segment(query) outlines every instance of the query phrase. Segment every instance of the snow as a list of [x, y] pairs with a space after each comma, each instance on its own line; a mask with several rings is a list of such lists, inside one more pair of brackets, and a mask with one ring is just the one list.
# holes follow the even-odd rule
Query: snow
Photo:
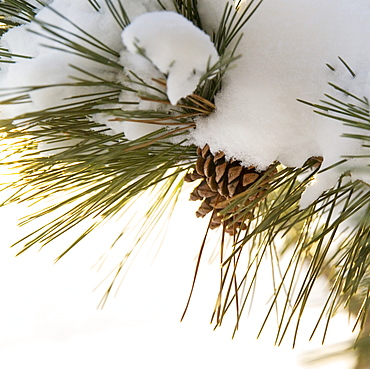
[[[222, 90], [215, 98], [216, 111], [211, 117], [197, 119], [197, 128], [191, 135], [192, 142], [200, 146], [208, 143], [214, 152], [222, 150], [230, 157], [236, 157], [246, 165], [253, 165], [262, 170], [276, 160], [287, 166], [300, 167], [310, 156], [324, 156], [323, 168], [341, 160], [342, 156], [363, 153], [360, 141], [341, 137], [342, 133], [354, 133], [356, 129], [345, 127], [339, 122], [313, 114], [312, 108], [297, 102], [297, 98], [318, 104], [326, 92], [345, 101], [344, 94], [337, 93], [326, 83], [330, 81], [363, 97], [370, 68], [370, 46], [368, 42], [370, 35], [370, 5], [367, 1], [329, 0], [282, 0], [272, 1], [266, 0], [244, 27], [244, 35], [238, 50], [242, 57], [225, 77]], [[316, 184], [310, 187], [308, 192], [319, 188], [311, 200], [321, 193], [323, 189], [330, 188], [342, 172], [363, 166], [364, 162], [351, 160], [330, 173], [318, 175]], [[354, 79], [338, 58], [339, 55], [357, 72]], [[360, 169], [362, 179], [370, 184], [370, 171], [367, 167]], [[337, 71], [331, 71], [325, 63], [332, 65]], [[358, 178], [355, 169], [352, 173], [354, 179]]]
[[173, 12], [154, 12], [143, 14], [122, 31], [122, 39], [124, 44], [130, 52], [139, 54], [148, 59], [163, 73], [167, 75], [167, 95], [172, 105], [176, 105], [180, 99], [192, 93], [196, 88], [199, 83], [201, 78], [207, 71], [207, 66], [212, 66], [218, 62], [219, 58], [217, 51], [209, 36], [180, 14]]
[[[42, 32], [41, 28], [36, 22], [14, 28], [6, 33], [1, 40], [1, 46], [6, 48], [13, 53], [32, 57], [32, 59], [19, 59], [16, 64], [3, 65], [0, 74], [0, 84], [2, 88], [17, 88], [27, 86], [45, 86], [59, 84], [59, 87], [37, 89], [30, 92], [30, 102], [19, 105], [7, 105], [1, 107], [1, 118], [6, 119], [12, 119], [23, 114], [65, 104], [69, 97], [87, 94], [85, 88], [64, 86], [74, 81], [75, 77], [86, 79], [86, 75], [72, 68], [73, 64], [92, 74], [108, 80], [120, 80], [123, 76], [115, 74], [98, 64], [73, 54], [52, 49], [43, 45], [58, 47], [62, 46], [56, 42], [30, 32]], [[141, 71], [145, 70], [151, 73], [151, 77], [163, 78], [162, 74], [149, 62], [124, 50], [121, 38], [121, 29], [112, 16], [104, 1], [100, 1], [100, 10], [98, 14], [87, 1], [55, 0], [51, 3], [53, 11], [46, 7], [38, 12], [36, 19], [42, 22], [46, 22], [64, 30], [63, 36], [82, 45], [87, 45], [82, 41], [68, 32], [82, 34], [73, 24], [63, 19], [65, 17], [89, 34], [103, 42], [106, 46], [121, 52], [121, 59], [116, 61], [126, 61], [126, 70]], [[126, 1], [125, 9], [130, 19], [134, 19], [142, 13], [162, 9], [159, 5], [150, 1], [144, 1], [140, 4], [136, 1]], [[111, 129], [111, 134], [121, 133], [124, 127], [130, 124], [123, 122], [110, 122], [115, 117], [104, 114], [95, 114], [96, 123], [104, 122]], [[158, 129], [158, 126], [143, 125], [133, 127], [127, 130], [127, 138], [134, 139]], [[42, 144], [38, 146], [45, 154], [61, 152], [53, 149], [52, 144]], [[135, 93], [122, 92], [122, 100], [138, 102], [138, 98]], [[174, 9], [171, 0], [161, 2], [168, 9]], [[137, 108], [148, 109], [148, 103], [141, 101]], [[94, 93], [93, 88], [89, 87], [89, 93]], [[63, 146], [59, 143], [53, 146]], [[57, 12], [63, 15], [62, 17]]]
[[[59, 43], [29, 32], [42, 32], [41, 27], [35, 23], [17, 27], [7, 32], [2, 38], [2, 46], [8, 48], [13, 53], [32, 56], [32, 59], [21, 59], [15, 64], [5, 66], [0, 73], [0, 83], [3, 88], [14, 88], [28, 86], [45, 86], [55, 84], [67, 84], [73, 82], [72, 76], [86, 79], [86, 75], [73, 69], [70, 65], [77, 65], [82, 69], [105, 78], [110, 78], [108, 71], [95, 63], [86, 59], [70, 53], [49, 48], [52, 47], [62, 47]], [[121, 43], [119, 35], [120, 30], [117, 24], [113, 22], [110, 12], [104, 6], [98, 15], [87, 1], [53, 1], [52, 7], [90, 34], [98, 38], [111, 48], [117, 48]], [[64, 104], [66, 99], [72, 96], [85, 94], [86, 90], [82, 88], [61, 86], [36, 90], [30, 93], [31, 103], [14, 106], [10, 105], [2, 107], [2, 114], [3, 118], [9, 118], [29, 112], [45, 109]], [[87, 45], [67, 32], [79, 33], [76, 28], [49, 8], [45, 7], [37, 13], [36, 19], [64, 29], [63, 35], [71, 41], [75, 41]], [[44, 47], [45, 44], [51, 47]], [[105, 26], [109, 23], [110, 27]]]

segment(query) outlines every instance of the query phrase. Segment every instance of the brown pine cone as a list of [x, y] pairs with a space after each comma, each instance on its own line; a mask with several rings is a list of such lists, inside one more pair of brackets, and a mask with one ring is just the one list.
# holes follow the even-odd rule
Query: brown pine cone
[[[247, 227], [243, 219], [239, 220], [234, 219], [232, 211], [224, 216], [213, 210], [220, 210], [224, 208], [225, 201], [243, 192], [260, 178], [265, 172], [259, 172], [253, 167], [243, 167], [239, 161], [233, 159], [226, 161], [224, 152], [219, 152], [214, 155], [212, 154], [208, 145], [203, 146], [205, 147], [197, 149], [198, 158], [193, 171], [186, 174], [185, 181], [192, 182], [201, 178], [201, 183], [194, 189], [190, 196], [190, 200], [201, 200], [202, 204], [196, 213], [196, 217], [203, 217], [207, 214], [213, 211], [210, 227], [212, 229], [219, 227], [224, 222], [226, 226], [226, 232], [232, 235], [236, 234], [238, 229], [244, 229]], [[257, 195], [247, 200], [252, 201], [257, 197], [263, 196], [263, 191]]]

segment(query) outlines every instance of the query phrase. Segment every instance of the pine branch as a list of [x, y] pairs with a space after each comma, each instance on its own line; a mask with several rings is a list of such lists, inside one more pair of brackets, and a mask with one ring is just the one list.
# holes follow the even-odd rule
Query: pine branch
[[[8, 28], [31, 20], [40, 26], [40, 31], [30, 33], [30, 37], [39, 37], [49, 49], [75, 56], [68, 82], [29, 86], [1, 91], [1, 104], [5, 106], [20, 106], [31, 101], [35, 92], [62, 88], [69, 93], [67, 98], [51, 107], [36, 109], [1, 122], [4, 152], [2, 164], [18, 173], [19, 179], [12, 184], [3, 183], [3, 189], [12, 189], [13, 193], [3, 204], [24, 202], [30, 204], [46, 203], [43, 208], [21, 221], [21, 226], [44, 218], [44, 224], [16, 243], [20, 253], [35, 245], [44, 246], [78, 226], [83, 230], [57, 259], [63, 256], [105, 222], [124, 215], [141, 196], [151, 195], [151, 199], [140, 219], [136, 240], [124, 258], [119, 261], [102, 303], [114, 289], [118, 280], [131, 260], [128, 255], [134, 255], [163, 216], [170, 214], [180, 193], [185, 175], [195, 167], [198, 159], [197, 148], [187, 142], [187, 133], [196, 127], [196, 117], [211, 115], [215, 109], [215, 96], [222, 88], [222, 81], [230, 66], [239, 59], [238, 48], [244, 26], [261, 5], [261, 1], [251, 0], [243, 10], [237, 10], [241, 3], [226, 4], [218, 29], [212, 37], [220, 57], [218, 64], [210, 65], [193, 94], [184, 98], [175, 106], [171, 106], [166, 94], [166, 76], [155, 76], [150, 82], [121, 64], [119, 51], [51, 7], [49, 9], [71, 26], [69, 30], [34, 18], [37, 10], [26, 1], [6, 0], [0, 2], [1, 22]], [[330, 269], [329, 279], [332, 285], [313, 333], [323, 324], [325, 338], [331, 318], [339, 308], [356, 306], [357, 325], [362, 327], [359, 344], [367, 344], [365, 337], [368, 327], [370, 267], [369, 246], [370, 187], [361, 181], [350, 181], [345, 173], [335, 186], [326, 191], [306, 209], [300, 209], [299, 202], [302, 194], [320, 170], [322, 158], [309, 159], [302, 168], [287, 168], [274, 162], [264, 175], [255, 173], [258, 179], [237, 194], [228, 196], [214, 207], [200, 254], [191, 291], [195, 285], [199, 264], [213, 217], [219, 215], [222, 219], [222, 235], [220, 243], [220, 287], [212, 317], [215, 327], [220, 326], [231, 309], [236, 314], [234, 335], [242, 324], [242, 317], [251, 305], [263, 264], [268, 259], [271, 265], [272, 296], [261, 331], [274, 313], [277, 319], [276, 344], [280, 344], [292, 328], [295, 345], [307, 304], [319, 277]], [[318, 104], [308, 103], [318, 113], [337, 120], [339, 124], [357, 128], [359, 134], [349, 133], [344, 136], [363, 141], [363, 148], [369, 148], [369, 102], [332, 83], [332, 88], [348, 96], [346, 102], [327, 94]], [[102, 114], [114, 123], [127, 122], [144, 125], [158, 125], [158, 130], [131, 141], [122, 133], [113, 133], [106, 125], [93, 121], [94, 114]], [[88, 0], [93, 11], [98, 13], [106, 5], [112, 21], [121, 30], [129, 24], [130, 20], [122, 2]], [[196, 0], [177, 1], [173, 2], [178, 12], [201, 28], [202, 24]], [[0, 49], [1, 62], [13, 63], [28, 57]], [[363, 215], [348, 233], [343, 227], [357, 215]], [[116, 238], [114, 245], [132, 228], [132, 224], [123, 226]], [[92, 61], [100, 72], [79, 65], [79, 61]], [[281, 257], [288, 254], [290, 259], [287, 266], [280, 265]], [[141, 109], [142, 102], [155, 104], [156, 108]], [[354, 71], [341, 59], [343, 65], [352, 76]], [[38, 149], [40, 142], [51, 149]], [[122, 101], [122, 92], [131, 97]], [[343, 161], [321, 171], [332, 169]]]
[[[194, 126], [193, 117], [210, 113], [215, 108], [207, 97], [214, 98], [215, 88], [205, 96], [200, 93], [212, 75], [219, 75], [219, 70], [225, 71], [231, 60], [223, 59], [222, 63], [214, 67], [203, 80], [201, 89], [174, 107], [170, 107], [165, 92], [166, 84], [158, 80], [147, 83], [133, 73], [120, 80], [102, 78], [93, 71], [79, 67], [78, 63], [70, 66], [79, 76], [70, 76], [70, 83], [33, 86], [2, 91], [2, 104], [22, 104], [31, 101], [32, 93], [45, 89], [64, 88], [71, 91], [69, 98], [62, 104], [16, 116], [13, 122], [2, 121], [2, 131], [6, 137], [3, 142], [9, 153], [1, 164], [19, 173], [19, 181], [10, 185], [14, 193], [3, 203], [24, 202], [32, 204], [49, 201], [49, 205], [21, 221], [21, 225], [32, 223], [36, 219], [45, 219], [45, 224], [16, 243], [20, 248], [20, 253], [36, 245], [44, 246], [76, 227], [87, 223], [83, 232], [66, 250], [61, 257], [107, 220], [123, 214], [137, 198], [147, 191], [156, 191], [156, 199], [146, 213], [144, 225], [136, 239], [143, 240], [146, 233], [153, 229], [163, 214], [173, 207], [181, 188], [182, 177], [195, 160], [195, 146], [182, 145], [187, 131]], [[113, 49], [50, 6], [51, 11], [70, 25], [73, 29], [67, 31], [56, 25], [37, 19], [32, 20], [40, 26], [41, 31], [30, 33], [30, 37], [38, 36], [45, 40], [45, 46], [63, 52], [96, 62], [102, 66], [101, 72], [117, 73], [122, 71], [122, 66], [118, 61], [120, 50]], [[107, 135], [108, 128], [91, 120], [91, 116], [96, 113], [110, 115], [113, 119], [148, 124], [158, 124], [158, 130], [133, 141], [127, 140], [123, 134]], [[105, 1], [113, 19], [122, 28], [130, 22], [122, 4]], [[166, 110], [137, 110], [138, 100], [156, 102], [159, 107], [167, 105]], [[121, 101], [120, 96], [123, 90], [139, 97], [134, 101]], [[43, 152], [37, 148], [39, 141], [51, 147]], [[100, 9], [97, 2], [89, 1], [92, 7], [97, 13]], [[72, 95], [76, 88], [87, 92]], [[5, 57], [14, 58], [20, 55], [11, 55], [4, 51]], [[16, 160], [12, 159], [15, 152], [22, 154]], [[12, 145], [7, 147], [7, 140], [12, 140]], [[55, 201], [61, 195], [63, 200]], [[117, 240], [126, 232], [123, 230]]]

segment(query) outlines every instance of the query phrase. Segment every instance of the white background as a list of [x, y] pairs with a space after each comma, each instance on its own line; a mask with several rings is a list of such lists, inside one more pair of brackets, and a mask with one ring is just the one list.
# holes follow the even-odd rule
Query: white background
[[[94, 265], [102, 254], [108, 249], [111, 236], [120, 224], [110, 224], [93, 235], [54, 265], [53, 261], [68, 244], [67, 237], [39, 251], [35, 248], [15, 258], [16, 249], [9, 249], [9, 244], [28, 231], [17, 228], [16, 219], [27, 210], [23, 205], [9, 206], [1, 210], [2, 241], [0, 251], [0, 368], [9, 369], [32, 368], [44, 369], [79, 368], [215, 368], [279, 368], [290, 369], [303, 368], [304, 362], [320, 354], [320, 334], [311, 344], [307, 341], [319, 313], [319, 305], [309, 308], [308, 321], [303, 326], [298, 341], [298, 348], [291, 350], [291, 339], [287, 339], [281, 347], [274, 347], [274, 321], [259, 340], [255, 340], [266, 311], [266, 301], [256, 300], [254, 309], [249, 318], [245, 317], [235, 339], [231, 340], [233, 319], [232, 312], [223, 327], [215, 331], [209, 323], [215, 300], [218, 286], [218, 262], [208, 263], [212, 253], [212, 246], [207, 246], [193, 300], [184, 322], [179, 322], [191, 285], [197, 253], [203, 236], [205, 222], [194, 217], [193, 212], [197, 204], [187, 202], [185, 193], [183, 202], [173, 216], [166, 239], [158, 253], [154, 241], [148, 240], [126, 276], [116, 297], [111, 296], [103, 310], [96, 309], [107, 283], [94, 291], [117, 260], [108, 261], [99, 272]], [[327, 341], [329, 345], [344, 341], [351, 337], [346, 315], [341, 313], [332, 322]], [[342, 361], [314, 363], [311, 368], [321, 368], [350, 369], [354, 360], [346, 356]], [[261, 290], [270, 285], [267, 277], [259, 281]], [[125, 248], [117, 245], [117, 254]]]

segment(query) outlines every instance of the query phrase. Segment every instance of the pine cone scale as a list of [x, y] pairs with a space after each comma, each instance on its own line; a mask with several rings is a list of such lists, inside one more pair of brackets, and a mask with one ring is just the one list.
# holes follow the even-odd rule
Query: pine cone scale
[[246, 186], [253, 183], [258, 179], [259, 175], [256, 173], [245, 173], [243, 177], [243, 186]]
[[239, 177], [243, 169], [243, 167], [239, 165], [234, 167], [233, 167], [229, 169], [228, 174], [228, 181], [229, 183], [232, 182]]
[[204, 169], [205, 159], [201, 157], [198, 157], [197, 161], [196, 162], [196, 172], [203, 177], [205, 176]]
[[223, 164], [216, 166], [215, 170], [216, 174], [215, 180], [216, 178], [216, 182], [220, 182], [222, 178], [225, 173], [227, 165], [226, 161], [225, 164], [224, 162]]
[[215, 178], [215, 175], [212, 175], [206, 179], [208, 185], [211, 189], [212, 191], [216, 192], [218, 189], [218, 185]]
[[214, 170], [215, 166], [213, 160], [211, 156], [209, 156], [206, 160], [204, 164], [204, 168], [203, 170], [206, 177], [206, 178], [210, 177], [214, 174]]

